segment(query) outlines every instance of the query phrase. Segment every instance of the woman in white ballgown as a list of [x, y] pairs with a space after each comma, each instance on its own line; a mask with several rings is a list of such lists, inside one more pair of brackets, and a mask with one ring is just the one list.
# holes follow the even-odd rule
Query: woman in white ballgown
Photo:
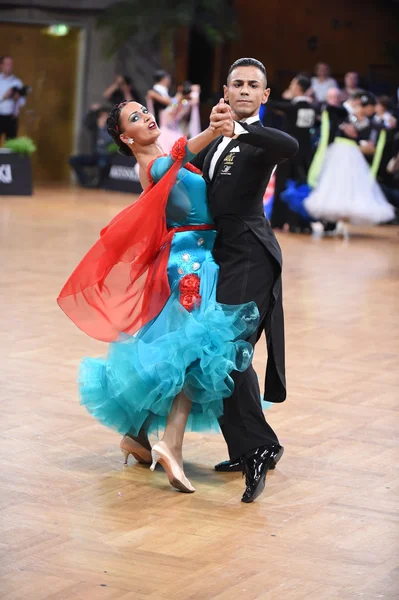
[[[340, 131], [335, 140], [328, 148], [325, 155], [316, 187], [304, 201], [304, 205], [309, 214], [315, 219], [331, 221], [345, 221], [355, 224], [375, 224], [387, 222], [393, 219], [395, 215], [393, 207], [389, 204], [375, 178], [376, 168], [380, 153], [383, 149], [383, 135], [374, 147], [372, 143], [362, 138], [362, 131], [367, 132], [368, 116], [351, 117], [352, 122], [341, 125]], [[374, 156], [373, 164], [371, 168], [363, 155], [371, 152]]]

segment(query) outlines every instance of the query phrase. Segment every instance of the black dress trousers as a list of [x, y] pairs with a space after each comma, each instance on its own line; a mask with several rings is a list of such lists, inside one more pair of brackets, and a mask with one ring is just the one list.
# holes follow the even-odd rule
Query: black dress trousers
[[[214, 257], [220, 268], [217, 291], [217, 302], [234, 305], [253, 301], [257, 304], [260, 315], [259, 326], [248, 341], [254, 346], [264, 330], [272, 303], [272, 290], [279, 273], [279, 266], [265, 247], [257, 238], [244, 222], [234, 218], [217, 219], [217, 235], [214, 248]], [[224, 415], [221, 421], [221, 428], [228, 447], [230, 458], [234, 460], [261, 446], [278, 443], [278, 437], [265, 419], [261, 405], [259, 381], [252, 365], [243, 373], [235, 371], [232, 375], [235, 384], [232, 396], [224, 400]]]

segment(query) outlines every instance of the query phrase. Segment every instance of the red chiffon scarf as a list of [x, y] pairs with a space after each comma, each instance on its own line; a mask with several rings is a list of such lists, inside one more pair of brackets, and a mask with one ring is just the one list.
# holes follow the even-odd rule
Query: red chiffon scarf
[[101, 231], [99, 239], [81, 261], [64, 286], [57, 300], [60, 307], [73, 322], [88, 335], [96, 339], [109, 342], [117, 340], [121, 333], [132, 335], [157, 315], [163, 308], [170, 294], [170, 289], [167, 274], [167, 268], [173, 231], [167, 231], [165, 210], [168, 198], [182, 164], [185, 153], [185, 140], [178, 140], [171, 154], [176, 161], [157, 184], [152, 183], [141, 195], [137, 201], [123, 210]]

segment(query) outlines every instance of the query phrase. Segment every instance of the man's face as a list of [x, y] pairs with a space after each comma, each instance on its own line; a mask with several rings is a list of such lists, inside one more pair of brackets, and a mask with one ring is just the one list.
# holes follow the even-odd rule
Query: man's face
[[1, 65], [1, 70], [4, 75], [7, 76], [11, 75], [13, 72], [13, 59], [10, 57], [5, 57], [2, 62]]
[[365, 116], [370, 117], [368, 118], [373, 117], [376, 111], [375, 106], [374, 104], [369, 104], [363, 107]]
[[229, 103], [234, 112], [239, 119], [243, 119], [248, 117], [257, 115], [262, 104], [266, 103], [270, 93], [270, 89], [265, 87], [265, 78], [261, 70], [254, 66], [236, 67], [230, 75], [226, 86], [224, 86], [224, 100]]
[[334, 88], [330, 88], [327, 92], [326, 97], [326, 101], [329, 105], [338, 107], [340, 104], [340, 92], [338, 89]]
[[363, 112], [363, 108], [361, 104], [361, 100], [359, 99], [352, 99], [347, 101], [350, 105], [354, 114], [360, 118], [363, 118], [364, 116]]
[[358, 74], [357, 72], [348, 72], [345, 76], [345, 87], [351, 89], [355, 89], [358, 85], [359, 81]]

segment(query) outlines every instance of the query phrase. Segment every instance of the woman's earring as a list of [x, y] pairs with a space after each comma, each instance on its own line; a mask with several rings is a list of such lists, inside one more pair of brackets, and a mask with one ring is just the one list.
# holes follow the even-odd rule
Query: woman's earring
[[129, 144], [133, 144], [134, 142], [135, 141], [131, 138], [128, 138], [128, 142]]

